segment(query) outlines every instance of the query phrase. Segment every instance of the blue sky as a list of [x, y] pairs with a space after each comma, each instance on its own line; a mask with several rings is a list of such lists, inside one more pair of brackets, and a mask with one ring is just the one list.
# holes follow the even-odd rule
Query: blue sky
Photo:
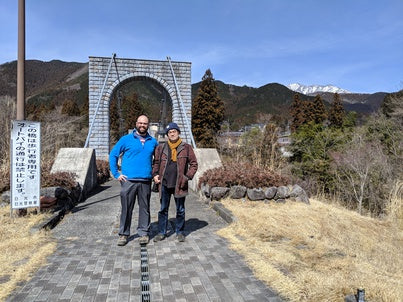
[[[353, 92], [371, 93], [380, 91], [391, 92], [403, 89], [403, 0], [339, 0], [335, 1], [309, 0], [151, 0], [144, 1], [128, 0], [106, 1], [102, 0], [26, 0], [26, 59], [49, 61], [54, 59], [70, 62], [88, 62], [88, 56], [101, 56], [108, 57], [115, 53], [117, 57], [158, 60], [165, 60], [168, 55], [174, 61], [192, 62], [192, 83], [199, 82], [209, 67], [215, 79], [233, 85], [257, 87], [273, 82], [285, 85], [298, 82], [307, 85], [322, 85], [331, 84]], [[0, 64], [17, 60], [18, 0], [0, 0]]]

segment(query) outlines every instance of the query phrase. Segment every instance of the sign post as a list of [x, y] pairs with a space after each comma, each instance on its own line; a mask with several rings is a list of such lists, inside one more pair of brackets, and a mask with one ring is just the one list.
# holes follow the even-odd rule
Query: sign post
[[27, 121], [21, 120], [12, 120], [11, 139], [11, 178], [11, 209], [20, 209], [30, 207], [40, 207], [40, 143], [41, 139], [40, 134], [40, 122]]

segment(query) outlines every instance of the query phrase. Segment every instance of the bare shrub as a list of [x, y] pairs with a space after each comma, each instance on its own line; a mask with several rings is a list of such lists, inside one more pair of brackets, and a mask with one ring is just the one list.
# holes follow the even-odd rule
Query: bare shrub
[[398, 222], [400, 228], [402, 228], [403, 226], [403, 182], [401, 181], [396, 181], [391, 192], [389, 197], [389, 201], [387, 209], [389, 219], [393, 220]]
[[256, 128], [252, 128], [251, 130], [245, 133], [241, 136], [240, 143], [240, 147], [237, 151], [241, 153], [240, 156], [243, 160], [247, 160], [252, 164], [256, 166], [263, 166], [263, 161], [261, 156], [263, 145], [262, 147], [263, 133], [260, 129]]
[[9, 190], [10, 186], [10, 160], [9, 156], [10, 152], [10, 146], [11, 124], [11, 118], [16, 115], [16, 110], [15, 99], [11, 97], [7, 96], [2, 96], [0, 99], [0, 120], [2, 121], [0, 124], [0, 182], [0, 192]]
[[211, 169], [206, 171], [199, 180], [199, 186], [203, 183], [213, 186], [217, 186], [228, 187], [236, 185], [242, 185], [249, 188], [253, 188], [285, 185], [289, 183], [289, 179], [271, 170], [258, 167], [246, 162], [228, 162], [230, 163], [225, 163], [223, 167]]
[[[59, 173], [50, 175], [50, 170], [59, 149], [65, 147], [83, 147], [88, 128], [83, 127], [83, 122], [86, 118], [85, 116], [79, 117], [70, 117], [61, 115], [56, 110], [47, 114], [46, 121], [41, 122], [41, 186], [61, 186], [71, 188], [75, 186], [74, 175]], [[11, 121], [15, 115], [15, 100], [10, 97], [2, 97], [0, 100], [0, 118], [6, 122], [0, 123], [0, 130], [2, 134], [0, 137], [0, 193], [10, 189], [10, 143]]]
[[345, 200], [350, 200], [355, 201], [358, 211], [361, 215], [363, 206], [372, 213], [380, 215], [385, 210], [386, 206], [385, 202], [387, 199], [385, 195], [386, 191], [382, 188], [387, 186], [386, 178], [387, 180], [391, 174], [391, 169], [388, 163], [388, 159], [382, 151], [381, 145], [374, 141], [366, 141], [362, 132], [356, 130], [350, 142], [342, 152], [338, 153], [333, 153], [333, 157], [336, 170], [336, 176], [338, 180], [338, 189], [342, 194]]
[[86, 118], [85, 116], [73, 117], [64, 116], [55, 111], [48, 116], [46, 121], [41, 124], [41, 146], [42, 156], [46, 158], [55, 158], [59, 149], [67, 147], [83, 147], [84, 145], [88, 128], [82, 126], [82, 121]]
[[[76, 178], [76, 174], [69, 172], [64, 172], [50, 173], [54, 160], [55, 159], [49, 159], [47, 160], [41, 159], [41, 187], [49, 187], [58, 186], [63, 187], [68, 189], [72, 189], [77, 186]], [[0, 168], [0, 193], [5, 191], [10, 190], [10, 165], [2, 165]]]
[[0, 166], [9, 164], [8, 156], [3, 156], [9, 154], [10, 148], [10, 143], [11, 123], [11, 119], [16, 116], [16, 110], [15, 99], [11, 97], [7, 96], [2, 96], [0, 99], [0, 120], [2, 121], [0, 124]]
[[286, 161], [284, 157], [282, 157], [278, 140], [278, 136], [279, 128], [273, 123], [267, 123], [262, 131], [256, 127], [244, 133], [239, 139], [238, 142], [229, 143], [224, 140], [221, 141], [219, 146], [220, 152], [224, 157], [228, 157], [237, 162], [242, 161], [248, 162], [255, 166], [266, 168], [273, 170], [278, 170], [284, 168]]
[[41, 187], [53, 187], [58, 186], [66, 188], [71, 190], [77, 186], [77, 182], [75, 180], [77, 176], [75, 173], [67, 172], [61, 172], [51, 173], [51, 169], [53, 165], [53, 160], [51, 161], [42, 161], [41, 166]]
[[111, 178], [109, 167], [109, 162], [104, 160], [96, 160], [97, 174], [97, 178], [98, 184], [100, 184], [104, 183]]
[[10, 189], [10, 165], [6, 163], [3, 163], [0, 167], [0, 193], [1, 193]]
[[272, 123], [268, 123], [265, 127], [261, 143], [261, 151], [260, 155], [264, 166], [271, 169], [277, 169], [281, 167], [284, 161], [281, 155], [280, 147], [278, 141], [278, 134], [280, 130], [276, 125]]
[[78, 116], [80, 113], [80, 109], [76, 102], [72, 100], [65, 100], [63, 103], [61, 111], [62, 114], [65, 114], [69, 116]]

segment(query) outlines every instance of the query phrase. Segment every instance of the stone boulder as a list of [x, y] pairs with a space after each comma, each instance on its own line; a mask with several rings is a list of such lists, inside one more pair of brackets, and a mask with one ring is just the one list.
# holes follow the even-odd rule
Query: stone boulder
[[308, 195], [304, 189], [299, 186], [300, 185], [295, 184], [292, 188], [290, 194], [290, 198], [298, 202], [301, 202], [309, 204], [309, 199]]
[[265, 198], [269, 200], [274, 199], [275, 196], [277, 192], [277, 187], [270, 187], [265, 190]]
[[200, 191], [203, 197], [204, 196], [208, 198], [210, 198], [210, 193], [211, 189], [209, 185], [204, 183], [202, 183], [201, 186]]
[[290, 197], [290, 191], [288, 187], [286, 186], [279, 186], [277, 189], [277, 190], [276, 194], [274, 198], [275, 200], [280, 199], [285, 199]]
[[217, 201], [219, 200], [227, 197], [230, 190], [230, 188], [226, 187], [212, 187], [210, 191], [210, 196], [211, 200], [215, 200]]
[[260, 200], [264, 200], [265, 198], [265, 192], [260, 188], [255, 188], [251, 189], [247, 189], [247, 196], [250, 200], [255, 201]]
[[237, 185], [238, 186], [232, 186], [230, 189], [229, 193], [229, 197], [233, 199], [240, 199], [245, 197], [247, 189], [245, 186], [241, 186]]

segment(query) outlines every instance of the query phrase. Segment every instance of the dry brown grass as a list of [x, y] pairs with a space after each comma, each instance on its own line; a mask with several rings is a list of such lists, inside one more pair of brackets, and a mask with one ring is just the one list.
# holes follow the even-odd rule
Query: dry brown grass
[[227, 199], [221, 202], [238, 218], [238, 221], [219, 231], [219, 235], [228, 239], [232, 248], [243, 255], [258, 277], [291, 301], [343, 301], [346, 295], [356, 293], [357, 288], [365, 288], [367, 301], [400, 301], [403, 296], [403, 232], [395, 221], [382, 221], [368, 217], [361, 216], [356, 213], [337, 206], [311, 199], [311, 204], [288, 202], [284, 204], [253, 202], [244, 202]]
[[53, 253], [56, 247], [56, 242], [52, 240], [50, 236], [47, 235], [45, 231], [31, 232], [32, 228], [40, 223], [45, 218], [47, 214], [29, 214], [23, 217], [10, 217], [10, 207], [2, 207], [0, 210], [0, 293], [0, 301], [4, 301], [7, 296], [17, 287], [19, 283], [28, 280], [35, 271], [46, 262], [46, 257]]
[[388, 218], [392, 221], [397, 223], [400, 229], [403, 229], [403, 204], [402, 200], [403, 192], [403, 182], [401, 181], [396, 181], [394, 186], [390, 195], [389, 202], [387, 209], [388, 213]]

